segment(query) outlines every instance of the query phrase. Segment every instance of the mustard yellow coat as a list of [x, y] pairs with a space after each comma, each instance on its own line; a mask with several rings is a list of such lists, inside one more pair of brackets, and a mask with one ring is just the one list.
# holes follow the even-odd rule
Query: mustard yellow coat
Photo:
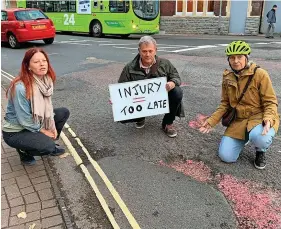
[[276, 133], [277, 133], [279, 126], [280, 118], [277, 111], [278, 104], [276, 95], [272, 85], [272, 83], [268, 74], [264, 69], [258, 68], [244, 96], [238, 105], [238, 100], [248, 80], [248, 77], [254, 73], [254, 70], [257, 65], [255, 63], [251, 63], [249, 67], [241, 72], [239, 76], [235, 75], [232, 71], [225, 70], [223, 74], [222, 90], [221, 103], [215, 112], [206, 121], [213, 127], [220, 122], [223, 115], [230, 107], [234, 107], [237, 105], [237, 117], [225, 131], [224, 135], [234, 138], [244, 140], [246, 131], [251, 131], [256, 126], [260, 124], [265, 120], [269, 120]]

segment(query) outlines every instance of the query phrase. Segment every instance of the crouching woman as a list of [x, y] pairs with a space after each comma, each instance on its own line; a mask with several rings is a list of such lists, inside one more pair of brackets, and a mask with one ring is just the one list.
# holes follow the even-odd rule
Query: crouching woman
[[31, 48], [26, 52], [22, 62], [20, 73], [11, 83], [7, 91], [8, 102], [2, 130], [4, 141], [10, 146], [16, 149], [20, 157], [21, 161], [24, 165], [31, 165], [35, 164], [34, 156], [50, 155], [55, 156], [63, 154], [65, 150], [57, 145], [55, 142], [59, 137], [63, 127], [69, 116], [69, 110], [66, 108], [61, 108], [53, 109], [51, 98], [53, 94], [53, 88], [56, 76], [45, 51], [39, 48]]

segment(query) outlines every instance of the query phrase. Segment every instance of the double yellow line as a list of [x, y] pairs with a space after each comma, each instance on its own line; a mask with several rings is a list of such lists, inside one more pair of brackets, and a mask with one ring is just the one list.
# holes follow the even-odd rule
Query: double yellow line
[[[140, 229], [139, 225], [120, 196], [104, 172], [99, 165], [90, 155], [88, 151], [81, 141], [66, 122], [65, 127], [71, 135], [77, 142], [79, 146], [80, 146], [90, 162], [105, 184], [108, 189], [130, 224], [133, 229]], [[85, 176], [95, 193], [98, 199], [108, 218], [114, 229], [120, 229], [104, 198], [98, 188], [96, 184], [85, 165], [84, 165], [82, 160], [66, 135], [61, 131], [61, 137], [66, 146], [73, 157], [76, 163], [81, 169]], [[15, 77], [5, 71], [1, 70], [1, 75], [11, 81], [12, 81]]]

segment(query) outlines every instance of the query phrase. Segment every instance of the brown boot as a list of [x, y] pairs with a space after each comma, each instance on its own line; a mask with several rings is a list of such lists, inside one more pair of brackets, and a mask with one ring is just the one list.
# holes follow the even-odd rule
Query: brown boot
[[177, 132], [173, 125], [174, 124], [169, 124], [171, 125], [166, 125], [163, 129], [163, 130], [166, 134], [168, 136], [172, 138], [176, 137], [177, 136]]

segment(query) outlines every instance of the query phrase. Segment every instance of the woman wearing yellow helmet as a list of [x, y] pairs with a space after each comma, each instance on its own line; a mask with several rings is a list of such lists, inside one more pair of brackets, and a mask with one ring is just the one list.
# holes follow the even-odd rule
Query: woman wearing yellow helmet
[[221, 103], [217, 109], [203, 124], [199, 130], [203, 133], [209, 133], [212, 127], [219, 123], [222, 118], [224, 124], [227, 128], [221, 141], [219, 149], [219, 156], [223, 162], [236, 162], [243, 148], [248, 141], [254, 144], [256, 151], [256, 157], [254, 163], [255, 167], [259, 169], [264, 169], [266, 165], [265, 157], [265, 153], [271, 144], [274, 137], [278, 130], [279, 124], [279, 116], [277, 112], [277, 108], [278, 104], [276, 95], [271, 82], [269, 75], [264, 69], [260, 68], [254, 63], [248, 60], [251, 49], [249, 45], [243, 41], [234, 41], [227, 46], [225, 51], [228, 59], [231, 70], [225, 70], [223, 74]]

